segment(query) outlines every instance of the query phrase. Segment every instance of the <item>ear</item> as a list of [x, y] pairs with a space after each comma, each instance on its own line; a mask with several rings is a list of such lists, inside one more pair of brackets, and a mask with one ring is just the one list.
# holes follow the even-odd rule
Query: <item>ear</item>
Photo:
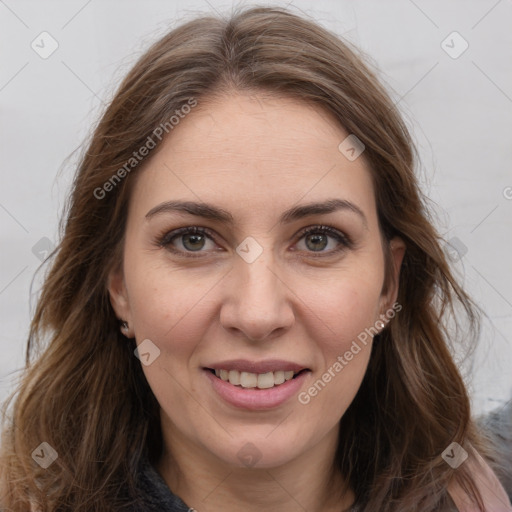
[[110, 298], [110, 301], [118, 319], [128, 322], [131, 330], [133, 324], [129, 300], [123, 272], [121, 268], [112, 271], [109, 274], [107, 286]]
[[380, 303], [381, 315], [391, 308], [396, 301], [398, 295], [400, 271], [402, 262], [405, 254], [406, 248], [405, 242], [399, 237], [395, 237], [388, 242], [387, 254], [390, 260], [386, 266], [390, 275], [386, 288], [382, 292]]

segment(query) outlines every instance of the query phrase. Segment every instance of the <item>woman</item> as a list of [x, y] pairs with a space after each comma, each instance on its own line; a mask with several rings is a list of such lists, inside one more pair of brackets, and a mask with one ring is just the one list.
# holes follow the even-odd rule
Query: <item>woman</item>
[[[392, 102], [354, 49], [315, 24], [279, 9], [254, 7], [227, 20], [200, 18], [173, 30], [146, 53], [127, 76], [96, 129], [76, 175], [63, 236], [34, 316], [27, 353], [29, 363], [4, 430], [1, 459], [2, 507], [15, 511], [199, 510], [373, 511], [510, 510], [510, 502], [484, 458], [489, 454], [472, 421], [467, 393], [447, 347], [446, 318], [460, 304], [474, 329], [477, 320], [470, 300], [452, 277], [436, 233], [428, 219], [413, 171], [414, 155], [411, 139]], [[34, 362], [29, 357], [44, 335], [49, 344]]]

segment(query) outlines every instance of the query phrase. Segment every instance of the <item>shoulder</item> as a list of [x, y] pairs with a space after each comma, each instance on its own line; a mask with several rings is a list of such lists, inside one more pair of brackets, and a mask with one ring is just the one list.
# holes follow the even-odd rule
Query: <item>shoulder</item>
[[[512, 506], [506, 492], [495, 474], [490, 467], [475, 450], [464, 463], [472, 476], [481, 495], [486, 512], [512, 512]], [[456, 480], [449, 485], [448, 491], [459, 512], [480, 512], [478, 505], [474, 503]]]
[[171, 490], [156, 468], [152, 465], [147, 457], [143, 457], [139, 464], [138, 487], [137, 489], [139, 501], [139, 506], [132, 512], [160, 512], [164, 510], [171, 512], [190, 512], [194, 510], [184, 503], [179, 496], [175, 495]]
[[483, 431], [487, 433], [490, 438], [494, 448], [495, 452], [494, 456], [497, 464], [495, 470], [503, 485], [508, 494], [510, 500], [512, 501], [512, 400], [510, 400], [503, 406], [479, 419], [478, 422]]

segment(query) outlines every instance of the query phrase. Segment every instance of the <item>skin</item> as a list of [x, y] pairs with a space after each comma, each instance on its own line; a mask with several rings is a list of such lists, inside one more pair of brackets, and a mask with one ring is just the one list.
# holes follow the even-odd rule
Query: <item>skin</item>
[[[300, 363], [312, 370], [300, 391], [306, 390], [345, 352], [364, 329], [374, 325], [396, 300], [399, 269], [405, 249], [400, 238], [390, 242], [394, 274], [391, 285], [384, 291], [384, 256], [370, 171], [362, 156], [351, 163], [337, 148], [348, 135], [326, 112], [300, 101], [260, 93], [253, 95], [232, 92], [229, 96], [204, 101], [175, 128], [137, 177], [129, 207], [122, 268], [111, 273], [109, 284], [110, 298], [117, 315], [129, 323], [128, 337], [135, 337], [138, 344], [148, 338], [160, 349], [160, 356], [142, 369], [160, 405], [165, 449], [157, 468], [174, 493], [200, 512], [224, 510], [269, 511], [341, 511], [353, 501], [353, 491], [339, 492], [344, 479], [330, 470], [337, 444], [339, 421], [355, 396], [365, 373], [370, 353], [371, 341], [307, 404], [301, 404], [295, 396], [277, 408], [266, 411], [243, 410], [227, 404], [215, 393], [202, 368], [209, 363], [238, 358], [251, 360], [282, 359]], [[167, 212], [145, 217], [156, 206], [169, 200], [204, 201], [230, 212], [234, 219], [233, 226], [181, 212]], [[315, 214], [281, 225], [277, 219], [290, 207], [339, 198], [357, 205], [366, 219], [347, 209], [325, 214]], [[206, 238], [197, 258], [172, 253], [169, 246], [183, 254], [191, 249], [180, 235], [166, 247], [159, 245], [160, 236], [186, 226], [203, 226], [215, 233], [216, 241]], [[346, 248], [332, 237], [304, 237], [299, 233], [304, 227], [328, 225], [348, 236], [354, 244]], [[238, 245], [250, 235], [264, 250], [254, 262], [248, 263], [235, 252]], [[260, 460], [249, 468], [237, 456], [249, 441], [255, 446]]]

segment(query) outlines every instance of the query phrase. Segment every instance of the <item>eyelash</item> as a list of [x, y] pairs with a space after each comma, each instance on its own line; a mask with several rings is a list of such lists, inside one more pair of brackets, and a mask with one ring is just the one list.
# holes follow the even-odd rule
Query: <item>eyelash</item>
[[[187, 234], [200, 234], [209, 238], [218, 245], [214, 233], [207, 228], [196, 226], [190, 226], [163, 233], [158, 238], [157, 245], [164, 248], [175, 254], [188, 258], [198, 258], [203, 257], [203, 252], [198, 250], [196, 255], [193, 251], [183, 251], [174, 249], [171, 245], [174, 239]], [[309, 256], [316, 257], [324, 257], [331, 256], [347, 249], [351, 249], [354, 245], [352, 240], [346, 235], [336, 229], [329, 226], [320, 225], [306, 227], [300, 231], [297, 236], [298, 238], [296, 243], [308, 235], [321, 233], [328, 235], [333, 238], [339, 243], [339, 247], [333, 250], [327, 251], [307, 251]]]

